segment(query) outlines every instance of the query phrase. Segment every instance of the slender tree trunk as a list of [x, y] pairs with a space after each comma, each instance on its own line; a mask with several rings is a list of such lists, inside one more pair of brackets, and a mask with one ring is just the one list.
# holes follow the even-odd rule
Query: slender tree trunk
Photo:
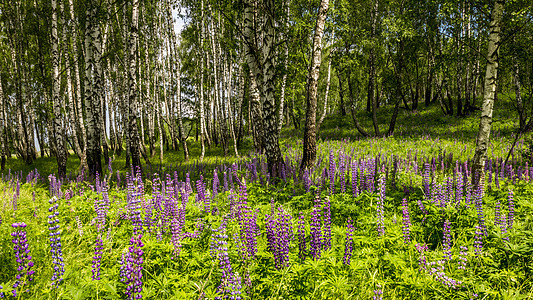
[[72, 48], [72, 52], [74, 59], [74, 77], [76, 84], [76, 98], [77, 122], [74, 123], [73, 126], [79, 126], [81, 134], [82, 148], [83, 154], [85, 157], [85, 164], [87, 164], [86, 161], [87, 135], [83, 117], [82, 102], [81, 77], [80, 79], [79, 63], [78, 60], [79, 58], [77, 40], [78, 42], [78, 32], [74, 15], [74, 9], [73, 0], [69, 0], [70, 18], [71, 25], [71, 29], [70, 34], [72, 34], [71, 43]]
[[7, 139], [4, 137], [8, 134], [4, 131], [5, 126], [6, 128], [7, 121], [4, 113], [5, 99], [3, 91], [3, 82], [2, 77], [0, 71], [0, 171], [4, 171], [6, 162], [6, 158], [7, 154], [6, 148], [9, 147], [7, 143]]
[[137, 74], [137, 59], [136, 55], [137, 51], [138, 27], [138, 22], [139, 0], [133, 0], [132, 11], [132, 19], [130, 27], [130, 34], [128, 42], [129, 56], [128, 91], [128, 109], [129, 113], [128, 128], [128, 134], [131, 159], [131, 163], [133, 167], [141, 167], [139, 136], [137, 125], [137, 113], [136, 109], [137, 95], [137, 84], [136, 80]]
[[253, 73], [250, 71], [249, 75], [250, 87], [250, 104], [251, 117], [250, 124], [253, 124], [253, 132], [254, 148], [257, 153], [263, 153], [265, 146], [263, 117], [261, 104], [260, 93], [257, 85], [257, 81]]
[[317, 132], [316, 123], [316, 118], [318, 91], [318, 81], [321, 63], [322, 41], [324, 30], [326, 17], [329, 6], [329, 0], [321, 0], [316, 23], [313, 44], [311, 63], [309, 70], [306, 103], [307, 101], [306, 120], [303, 141], [303, 156], [300, 168], [302, 170], [311, 168], [315, 165], [317, 147], [316, 146], [316, 136]]
[[101, 70], [100, 63], [100, 34], [99, 25], [97, 19], [97, 8], [95, 3], [89, 2], [87, 10], [85, 45], [85, 101], [85, 106], [87, 110], [86, 118], [87, 124], [87, 163], [93, 176], [97, 173], [102, 174], [100, 135], [99, 125], [100, 119], [99, 96], [102, 94], [97, 90], [102, 88], [101, 78], [100, 74]]
[[517, 109], [519, 114], [519, 126], [522, 131], [525, 127], [527, 118], [524, 108], [524, 106], [521, 94], [521, 87], [519, 75], [519, 71], [520, 69], [515, 57], [514, 61], [515, 60], [513, 68], [513, 84], [515, 92], [515, 96], [517, 105]]
[[[282, 78], [281, 89], [280, 102], [278, 122], [278, 139], [283, 125], [283, 117], [285, 102], [286, 87], [288, 71], [287, 67], [288, 67], [289, 42], [288, 37], [285, 37], [284, 46], [285, 46], [284, 51], [284, 73]], [[290, 8], [289, 2], [286, 6], [286, 12], [287, 16], [286, 25], [286, 29], [288, 32], [290, 24], [288, 23]]]
[[354, 124], [359, 133], [364, 137], [368, 137], [369, 135], [360, 124], [356, 116], [355, 108], [356, 106], [356, 101], [353, 93], [353, 89], [351, 79], [351, 73], [348, 68], [348, 76], [347, 80], [348, 82], [349, 94], [351, 102], [351, 113]]
[[484, 183], [484, 167], [486, 159], [486, 154], [490, 136], [493, 108], [497, 85], [497, 80], [499, 61], [499, 53], [501, 33], [501, 24], [505, 1], [503, 0], [496, 0], [492, 9], [491, 16], [489, 41], [488, 43], [487, 64], [485, 78], [485, 86], [479, 129], [476, 142], [476, 147], [473, 162], [473, 183], [477, 185], [480, 180]]
[[[74, 150], [76, 154], [80, 159], [80, 169], [84, 170], [85, 172], [89, 172], [88, 166], [86, 160], [85, 152], [80, 145], [77, 127], [76, 128], [77, 121], [76, 123], [77, 118], [75, 108], [75, 102], [73, 92], [73, 86], [71, 72], [71, 68], [68, 50], [65, 58], [66, 64], [66, 73], [67, 95], [69, 107], [69, 117], [68, 126], [72, 134], [72, 143]], [[62, 36], [64, 45], [68, 45], [68, 41], [67, 30], [63, 30]], [[65, 24], [63, 15], [64, 12], [63, 7], [64, 3], [62, 3], [61, 6], [62, 23]], [[76, 60], [74, 60], [74, 64], [77, 64]]]
[[328, 64], [328, 71], [326, 85], [326, 90], [325, 92], [323, 110], [321, 116], [317, 125], [317, 132], [318, 134], [321, 125], [325, 118], [327, 111], [328, 97], [330, 88], [331, 68], [331, 59], [330, 57]]
[[[380, 137], [379, 125], [377, 119], [377, 102], [375, 90], [376, 83], [375, 82], [376, 73], [375, 66], [375, 45], [372, 45], [370, 49], [369, 60], [369, 75], [368, 92], [367, 111], [368, 109], [368, 103], [370, 103], [372, 107], [372, 119], [374, 127], [375, 135]], [[373, 0], [375, 1], [373, 6], [372, 15], [371, 38], [375, 43], [376, 39], [376, 31], [378, 14], [378, 10], [379, 4], [378, 0]]]
[[344, 99], [344, 93], [345, 91], [343, 87], [343, 82], [342, 82], [340, 73], [337, 73], [339, 90], [339, 103], [341, 116], [346, 116], [346, 113]]

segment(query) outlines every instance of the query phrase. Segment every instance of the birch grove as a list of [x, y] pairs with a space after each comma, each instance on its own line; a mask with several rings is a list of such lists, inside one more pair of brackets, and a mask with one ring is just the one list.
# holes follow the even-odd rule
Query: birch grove
[[[2, 169], [17, 157], [30, 166], [40, 156], [54, 156], [59, 177], [67, 176], [67, 165], [78, 164], [77, 171], [94, 176], [106, 172], [110, 162], [120, 161], [119, 168], [145, 168], [205, 159], [220, 152], [227, 157], [239, 157], [254, 152], [264, 155], [271, 178], [279, 177], [287, 169], [282, 153], [285, 138], [296, 135], [303, 140], [301, 169], [315, 167], [316, 145], [335, 118], [356, 137], [394, 136], [405, 112], [417, 114], [420, 109], [433, 106], [442, 114], [463, 118], [482, 111], [475, 160], [477, 168], [481, 168], [490, 136], [491, 111], [500, 91], [520, 115], [516, 125], [522, 133], [533, 130], [531, 83], [531, 12], [525, 0], [508, 3], [494, 0], [488, 7], [502, 7], [503, 13], [489, 13], [468, 2], [433, 1], [418, 5], [411, 1], [314, 1], [245, 0], [241, 1], [157, 0], [98, 1], [94, 0], [15, 0], [0, 2], [0, 157]], [[499, 31], [509, 35], [497, 46], [495, 17], [503, 14]], [[498, 68], [500, 51], [504, 68]]]

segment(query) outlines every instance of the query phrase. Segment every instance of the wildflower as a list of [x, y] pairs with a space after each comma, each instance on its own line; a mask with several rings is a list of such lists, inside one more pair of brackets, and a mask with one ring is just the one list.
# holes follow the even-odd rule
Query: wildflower
[[299, 219], [298, 222], [298, 230], [297, 235], [298, 233], [299, 247], [299, 257], [303, 263], [304, 259], [305, 260], [307, 244], [306, 241], [305, 222], [303, 213], [300, 213]]
[[379, 183], [378, 181], [379, 187], [379, 191], [377, 205], [377, 218], [378, 228], [377, 226], [378, 234], [379, 236], [383, 236], [385, 234], [384, 215], [384, 211], [385, 189], [385, 176], [382, 174], [379, 178]]
[[508, 196], [508, 211], [509, 209], [507, 221], [508, 223], [508, 228], [511, 229], [513, 228], [514, 219], [515, 211], [514, 198], [514, 194], [512, 189], [509, 189]]
[[334, 194], [335, 192], [335, 185], [334, 187], [335, 180], [335, 176], [336, 164], [334, 158], [333, 150], [330, 151], [329, 160], [329, 170], [328, 170], [330, 189], [330, 194]]
[[348, 218], [347, 222], [347, 226], [345, 242], [345, 252], [343, 260], [344, 265], [348, 265], [350, 264], [353, 248], [353, 237], [354, 227], [351, 218]]
[[51, 251], [54, 267], [54, 272], [51, 280], [53, 287], [57, 287], [62, 280], [62, 276], [65, 272], [62, 252], [61, 238], [60, 236], [59, 225], [59, 221], [58, 217], [59, 213], [57, 210], [58, 206], [57, 197], [53, 196], [48, 202], [52, 205], [49, 209], [50, 214], [48, 217], [49, 231], [49, 236]]
[[331, 247], [331, 206], [330, 201], [328, 197], [327, 196], [324, 203], [323, 212], [323, 246], [324, 250], [329, 250]]
[[92, 271], [93, 275], [92, 276], [92, 280], [100, 280], [100, 271], [102, 255], [103, 245], [101, 234], [99, 233], [96, 239], [93, 259], [92, 266]]
[[411, 223], [409, 215], [408, 203], [406, 198], [403, 198], [402, 203], [402, 207], [403, 207], [402, 211], [403, 221], [403, 228], [402, 226], [404, 238], [404, 243], [407, 244], [411, 241], [410, 230]]
[[353, 162], [352, 163], [351, 169], [352, 171], [352, 192], [354, 197], [357, 197], [359, 193], [358, 184], [358, 166], [356, 161], [355, 161]]
[[16, 276], [16, 280], [13, 286], [12, 294], [15, 299], [18, 295], [18, 290], [19, 286], [22, 289], [30, 283], [33, 279], [32, 275], [33, 275], [35, 271], [30, 269], [34, 266], [30, 252], [26, 233], [25, 229], [27, 225], [23, 223], [13, 223], [12, 226], [15, 231], [11, 233], [11, 234], [14, 239], [12, 241], [14, 245], [14, 249], [16, 260], [18, 264], [18, 273]]
[[[319, 200], [318, 200], [314, 207], [313, 211], [311, 213], [310, 231], [311, 235], [310, 246], [310, 254], [314, 260], [318, 260], [321, 256], [322, 242], [321, 222], [320, 205]], [[319, 199], [319, 194], [318, 194], [316, 199]]]
[[475, 228], [474, 245], [474, 250], [476, 257], [479, 257], [481, 253], [483, 245], [482, 238], [483, 240], [483, 233], [482, 228], [478, 225], [477, 224]]
[[443, 244], [444, 260], [447, 261], [451, 260], [452, 256], [451, 255], [451, 240], [450, 227], [451, 223], [447, 218], [444, 223], [443, 230]]
[[458, 260], [459, 258], [458, 265], [458, 269], [465, 270], [466, 268], [467, 261], [468, 249], [466, 246], [460, 246], [460, 250]]

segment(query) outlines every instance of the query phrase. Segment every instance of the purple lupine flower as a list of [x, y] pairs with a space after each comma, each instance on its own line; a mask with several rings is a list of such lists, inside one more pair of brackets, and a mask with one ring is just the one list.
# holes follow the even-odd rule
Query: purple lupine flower
[[429, 187], [430, 181], [430, 167], [429, 163], [425, 163], [424, 166], [424, 174], [423, 178], [422, 183], [424, 190], [424, 194], [427, 196], [431, 195], [430, 194], [430, 185]]
[[80, 216], [75, 216], [75, 218], [78, 230], [80, 237], [83, 236], [83, 225], [79, 217]]
[[466, 270], [467, 259], [468, 253], [468, 248], [465, 246], [460, 246], [460, 250], [458, 259], [458, 269], [462, 270]]
[[281, 206], [280, 208], [279, 206], [277, 218], [274, 220], [275, 232], [274, 237], [276, 241], [273, 245], [273, 252], [275, 261], [275, 265], [277, 269], [288, 267], [289, 263], [289, 245], [292, 238], [292, 233], [293, 231], [291, 223], [292, 216], [284, 211]]
[[495, 212], [494, 225], [496, 226], [500, 226], [502, 221], [501, 209], [501, 205], [499, 200], [498, 200], [495, 205]]
[[229, 191], [229, 187], [228, 182], [227, 173], [225, 170], [223, 174], [223, 177], [224, 191]]
[[186, 175], [185, 188], [187, 192], [189, 195], [192, 194], [192, 184], [191, 186], [190, 176], [188, 172]]
[[470, 204], [472, 203], [472, 188], [471, 181], [467, 179], [465, 182], [466, 182], [466, 186], [465, 188], [466, 192], [465, 199], [465, 206], [467, 209], [470, 208]]
[[404, 243], [406, 244], [410, 243], [411, 239], [410, 232], [411, 220], [410, 222], [408, 203], [406, 198], [403, 198], [402, 202], [402, 206], [403, 226], [402, 228], [404, 237]]
[[210, 252], [213, 258], [214, 259], [218, 260], [220, 268], [222, 272], [221, 284], [217, 288], [217, 292], [221, 294], [221, 297], [215, 297], [215, 299], [225, 299], [227, 298], [239, 300], [241, 299], [241, 278], [237, 273], [233, 271], [228, 254], [228, 247], [226, 229], [226, 220], [224, 219], [218, 229], [212, 228], [213, 234], [211, 240]]
[[239, 202], [237, 205], [237, 219], [239, 223], [240, 229], [241, 239], [245, 244], [247, 258], [254, 258], [257, 251], [257, 237], [259, 234], [259, 228], [257, 224], [257, 212], [253, 212], [247, 203], [247, 194], [246, 183], [244, 180], [239, 194]]
[[501, 235], [502, 235], [504, 240], [509, 241], [509, 237], [507, 235], [507, 231], [508, 223], [507, 225], [506, 215], [502, 215], [501, 218], [500, 223]]
[[451, 232], [450, 228], [451, 224], [449, 220], [450, 219], [446, 219], [443, 226], [443, 240], [442, 244], [443, 246], [444, 260], [446, 261], [450, 261], [452, 257], [451, 252]]
[[318, 189], [314, 207], [311, 213], [310, 232], [311, 235], [310, 240], [310, 254], [314, 260], [318, 260], [321, 256], [322, 242], [322, 234], [321, 229], [322, 227], [320, 210], [321, 212], [320, 199], [320, 193]]
[[298, 242], [299, 248], [299, 257], [302, 262], [305, 261], [307, 244], [306, 240], [305, 221], [303, 213], [300, 213], [299, 219], [298, 222], [298, 233], [297, 231], [298, 236], [299, 244]]
[[329, 198], [330, 197], [326, 197], [323, 208], [323, 249], [328, 251], [331, 247], [331, 204]]
[[474, 244], [474, 250], [476, 257], [479, 257], [481, 253], [483, 245], [483, 230], [480, 225], [476, 225], [475, 229]]
[[0, 298], [4, 298], [5, 297], [4, 292], [2, 292], [3, 287], [4, 286], [0, 285]]
[[449, 277], [445, 274], [444, 269], [444, 260], [442, 260], [435, 262], [431, 262], [430, 265], [437, 265], [437, 267], [432, 267], [428, 270], [428, 274], [433, 275], [435, 275], [435, 279], [440, 282], [444, 285], [450, 288], [456, 289], [462, 285], [462, 282]]
[[28, 225], [23, 222], [19, 223], [13, 223], [12, 226], [15, 231], [10, 234], [14, 238], [12, 241], [14, 245], [14, 249], [16, 260], [18, 264], [16, 279], [15, 284], [14, 282], [12, 293], [14, 298], [18, 297], [18, 288], [20, 287], [22, 292], [27, 292], [28, 290], [24, 290], [24, 287], [30, 284], [33, 279], [33, 275], [35, 271], [30, 269], [34, 266], [30, 252], [26, 232], [24, 228]]
[[127, 256], [126, 271], [126, 293], [127, 299], [131, 300], [138, 299], [142, 299], [142, 294], [141, 296], [143, 281], [142, 283], [143, 257], [142, 257], [144, 253], [142, 249], [144, 245], [142, 242], [142, 234], [134, 234], [130, 240], [130, 246], [128, 249], [129, 252]]
[[182, 231], [182, 225], [183, 225], [177, 217], [174, 217], [171, 222], [171, 241], [173, 245], [174, 249], [173, 250], [173, 257], [170, 259], [173, 259], [179, 255], [181, 249]]
[[427, 270], [427, 260], [425, 254], [426, 251], [428, 251], [428, 246], [425, 244], [421, 245], [417, 243], [415, 246], [417, 250], [419, 253], [419, 269], [420, 271], [425, 270]]
[[339, 178], [341, 186], [341, 193], [345, 193], [346, 191], [346, 178], [345, 180], [346, 172], [346, 164], [345, 166], [346, 160], [345, 155], [342, 153], [340, 153], [339, 156]]
[[335, 178], [336, 164], [334, 158], [333, 150], [330, 151], [329, 160], [329, 170], [328, 170], [330, 189], [330, 194], [334, 194], [335, 192], [335, 185], [334, 187], [335, 182]]
[[218, 176], [218, 174], [216, 168], [214, 169], [213, 180], [213, 200], [218, 195], [220, 183]]
[[478, 222], [481, 229], [483, 230], [483, 235], [488, 236], [487, 228], [486, 228], [484, 215], [483, 208], [483, 186], [480, 180], [480, 184], [477, 187], [474, 195], [475, 205], [478, 217]]
[[377, 225], [378, 236], [384, 236], [385, 232], [384, 215], [384, 211], [385, 189], [385, 177], [383, 174], [378, 178], [379, 190], [378, 199], [376, 207], [377, 211], [377, 219], [378, 227]]
[[204, 208], [204, 212], [208, 213], [211, 211], [210, 202], [209, 196], [205, 194], [205, 185], [203, 181], [203, 177], [204, 176], [200, 175], [200, 179], [196, 182], [197, 191], [198, 195], [198, 201], [202, 204]]
[[384, 298], [382, 297], [383, 293], [382, 287], [378, 282], [376, 285], [376, 289], [372, 292], [374, 292], [373, 300], [381, 300]]
[[51, 251], [54, 267], [54, 271], [53, 275], [51, 279], [53, 288], [57, 288], [62, 280], [63, 280], [62, 276], [65, 272], [64, 267], [64, 263], [63, 259], [62, 250], [61, 240], [59, 228], [59, 221], [58, 217], [59, 213], [57, 210], [58, 206], [57, 200], [59, 199], [55, 196], [48, 201], [52, 205], [49, 209], [50, 214], [48, 217], [49, 231], [49, 236]]
[[95, 248], [94, 253], [92, 264], [92, 280], [100, 280], [100, 274], [101, 262], [103, 250], [103, 243], [102, 238], [100, 233], [98, 233], [95, 244]]
[[272, 253], [274, 253], [275, 246], [276, 242], [276, 225], [276, 221], [274, 216], [274, 212], [271, 212], [271, 214], [266, 214], [265, 217], [265, 226], [267, 242], [267, 250]]
[[353, 160], [351, 167], [352, 175], [351, 181], [352, 179], [352, 192], [354, 197], [356, 197], [359, 195], [358, 182], [358, 166], [357, 161]]
[[508, 223], [508, 228], [511, 229], [513, 228], [514, 218], [515, 213], [514, 194], [512, 189], [510, 188], [509, 187], [508, 198], [508, 211], [509, 209], [507, 221]]
[[351, 218], [348, 218], [347, 222], [347, 226], [345, 242], [345, 253], [343, 259], [343, 264], [346, 265], [350, 265], [353, 248], [353, 237], [354, 227]]
[[121, 260], [119, 262], [120, 266], [119, 271], [119, 275], [120, 281], [124, 283], [128, 282], [127, 266], [129, 258], [129, 251], [127, 252], [123, 252], [121, 256]]
[[462, 200], [463, 196], [463, 188], [464, 190], [463, 182], [463, 178], [460, 173], [456, 177], [456, 186], [455, 201], [455, 205], [458, 206], [459, 206]]

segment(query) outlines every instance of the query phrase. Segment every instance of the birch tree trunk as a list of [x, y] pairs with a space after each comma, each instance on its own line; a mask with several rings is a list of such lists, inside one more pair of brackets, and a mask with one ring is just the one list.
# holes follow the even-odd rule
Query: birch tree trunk
[[[375, 81], [376, 74], [375, 65], [375, 45], [371, 45], [369, 57], [369, 72], [368, 95], [368, 102], [366, 103], [371, 103], [372, 109], [372, 119], [374, 127], [375, 135], [380, 136], [379, 126], [377, 119], [377, 101], [375, 89], [376, 84]], [[376, 42], [376, 30], [378, 14], [379, 0], [375, 0], [373, 7], [371, 17], [372, 26], [371, 27], [371, 38], [374, 43]]]
[[65, 145], [65, 141], [63, 128], [61, 120], [61, 98], [59, 95], [60, 90], [59, 89], [60, 82], [59, 71], [59, 39], [57, 33], [57, 13], [58, 9], [56, 0], [52, 0], [52, 34], [51, 38], [52, 50], [52, 101], [54, 109], [54, 125], [57, 162], [57, 174], [58, 178], [64, 178], [67, 173], [67, 151]]
[[324, 98], [324, 102], [322, 114], [317, 125], [317, 132], [318, 134], [321, 125], [325, 118], [327, 110], [328, 97], [330, 88], [331, 70], [331, 59], [330, 57], [328, 64], [328, 71], [326, 85], [326, 89]]
[[321, 62], [322, 44], [322, 39], [324, 31], [326, 17], [329, 6], [329, 0], [321, 0], [315, 28], [311, 61], [311, 66], [309, 67], [306, 102], [306, 120], [303, 141], [303, 156], [300, 168], [302, 170], [308, 169], [313, 167], [315, 163], [317, 150], [316, 141], [317, 128], [316, 127], [316, 118], [318, 91], [318, 82]]
[[73, 0], [69, 0], [70, 18], [71, 25], [71, 29], [70, 34], [72, 34], [71, 44], [72, 48], [72, 52], [74, 57], [74, 76], [76, 83], [76, 98], [77, 120], [78, 118], [77, 126], [79, 126], [81, 134], [82, 146], [83, 154], [86, 159], [87, 137], [86, 130], [84, 122], [82, 106], [81, 86], [81, 82], [78, 59], [79, 59], [77, 40], [78, 42], [78, 37], [76, 24], [74, 16], [74, 9]]
[[489, 141], [492, 121], [493, 108], [497, 85], [497, 80], [499, 61], [499, 53], [501, 33], [501, 24], [505, 0], [496, 0], [493, 7], [491, 14], [490, 31], [488, 45], [487, 61], [484, 92], [479, 129], [476, 142], [476, 146], [473, 161], [472, 180], [475, 185], [479, 183], [484, 184], [484, 167], [486, 159], [486, 154]]
[[130, 27], [130, 33], [128, 45], [129, 51], [129, 63], [128, 84], [129, 88], [128, 97], [128, 109], [129, 113], [128, 128], [128, 134], [130, 146], [131, 162], [133, 167], [141, 167], [139, 136], [137, 125], [137, 112], [135, 107], [137, 99], [137, 87], [136, 83], [137, 69], [137, 60], [136, 56], [137, 50], [138, 28], [138, 22], [139, 0], [133, 0], [132, 11], [132, 19]]
[[4, 112], [5, 108], [5, 101], [2, 84], [3, 84], [2, 77], [0, 71], [0, 171], [4, 171], [5, 168], [7, 152], [6, 149], [8, 146], [6, 137], [7, 133], [3, 131], [7, 124]]
[[[282, 79], [281, 88], [280, 103], [278, 121], [278, 139], [283, 125], [283, 117], [285, 102], [286, 85], [287, 81], [288, 69], [287, 71], [288, 63], [288, 49], [289, 51], [288, 43], [289, 43], [288, 39], [286, 39], [284, 45], [285, 43], [284, 56], [284, 73]], [[287, 11], [286, 9], [287, 17], [287, 21], [289, 18], [289, 12], [290, 6], [291, 5], [287, 4]], [[288, 30], [289, 26], [288, 22], [286, 22], [286, 30]]]
[[100, 74], [101, 70], [100, 63], [100, 31], [97, 16], [97, 10], [96, 3], [90, 2], [88, 4], [87, 13], [85, 43], [85, 105], [87, 112], [86, 116], [87, 124], [87, 163], [93, 176], [97, 173], [102, 174], [100, 135], [99, 125], [100, 119], [99, 96], [102, 94], [97, 90], [102, 88], [101, 78]]
[[[80, 145], [77, 127], [76, 128], [77, 121], [76, 123], [77, 118], [75, 108], [75, 101], [73, 93], [73, 85], [72, 81], [70, 61], [69, 56], [67, 50], [66, 58], [65, 60], [67, 65], [66, 68], [67, 92], [67, 95], [69, 107], [69, 117], [68, 126], [72, 134], [72, 144], [77, 156], [80, 158], [80, 169], [84, 170], [85, 172], [89, 171], [86, 160], [85, 152]], [[62, 34], [64, 45], [68, 44], [67, 30], [63, 30]], [[63, 2], [61, 6], [62, 23], [65, 24], [63, 14]], [[74, 61], [74, 65], [78, 65], [76, 59]]]

